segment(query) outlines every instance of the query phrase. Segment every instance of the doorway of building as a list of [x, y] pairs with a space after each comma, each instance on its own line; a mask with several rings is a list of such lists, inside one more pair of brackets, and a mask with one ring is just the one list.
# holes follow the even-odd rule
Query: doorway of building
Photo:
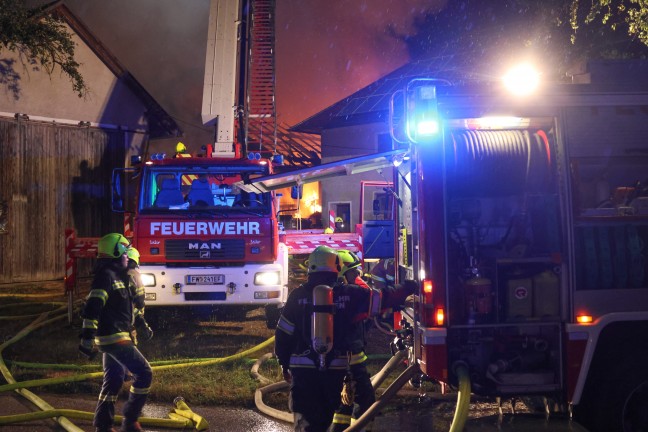
[[351, 232], [351, 202], [329, 202], [328, 206], [329, 210], [334, 212], [335, 218], [336, 232], [340, 232], [347, 233]]

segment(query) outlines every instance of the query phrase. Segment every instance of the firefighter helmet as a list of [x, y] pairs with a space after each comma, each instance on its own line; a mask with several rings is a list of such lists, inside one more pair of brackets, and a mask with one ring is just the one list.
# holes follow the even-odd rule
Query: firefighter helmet
[[343, 277], [347, 271], [360, 267], [362, 263], [356, 254], [348, 250], [338, 250], [338, 254], [342, 266], [338, 276]]
[[129, 260], [133, 260], [135, 262], [138, 267], [140, 263], [140, 255], [139, 251], [135, 248], [131, 246], [127, 251], [127, 253]]
[[98, 241], [97, 258], [120, 258], [123, 254], [127, 252], [130, 247], [130, 243], [126, 237], [118, 233], [112, 233], [104, 236]]
[[307, 263], [308, 269], [308, 273], [321, 272], [329, 272], [338, 273], [341, 269], [339, 256], [335, 250], [326, 246], [318, 246], [309, 256]]
[[184, 143], [180, 142], [178, 142], [176, 146], [176, 153], [186, 153], [187, 151], [187, 149]]

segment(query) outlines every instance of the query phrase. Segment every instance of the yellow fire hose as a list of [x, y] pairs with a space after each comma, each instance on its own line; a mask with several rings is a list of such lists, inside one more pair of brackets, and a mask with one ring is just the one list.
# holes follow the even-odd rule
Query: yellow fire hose
[[[5, 348], [18, 341], [36, 329], [67, 317], [67, 313], [47, 320], [46, 319], [50, 312], [45, 312], [11, 339], [0, 345], [0, 371], [8, 384], [0, 386], [0, 391], [13, 390], [35, 404], [41, 411], [23, 414], [0, 417], [0, 425], [50, 418], [54, 418], [64, 429], [70, 432], [84, 432], [67, 418], [86, 419], [94, 418], [94, 413], [65, 409], [56, 409], [25, 388], [30, 387], [56, 384], [67, 382], [79, 381], [103, 376], [103, 372], [90, 373], [65, 377], [15, 382], [2, 357], [2, 352]], [[182, 398], [175, 398], [174, 403], [175, 407], [169, 414], [170, 419], [165, 419], [141, 417], [139, 420], [142, 425], [182, 429], [190, 427], [198, 431], [208, 429], [207, 421], [189, 408]], [[155, 370], [165, 370], [175, 368], [202, 366], [223, 363], [245, 357], [250, 354], [274, 343], [274, 336], [264, 342], [248, 350], [224, 358], [204, 359], [151, 367]], [[55, 311], [67, 309], [65, 304]], [[121, 421], [121, 417], [116, 415], [116, 421]]]
[[460, 363], [454, 366], [455, 372], [458, 377], [459, 385], [457, 403], [452, 423], [448, 432], [459, 432], [463, 431], [467, 418], [470, 404], [471, 388], [468, 367], [464, 364]]

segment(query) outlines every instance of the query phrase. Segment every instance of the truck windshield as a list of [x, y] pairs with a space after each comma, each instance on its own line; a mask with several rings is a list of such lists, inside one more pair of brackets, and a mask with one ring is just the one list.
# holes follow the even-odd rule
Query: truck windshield
[[166, 167], [156, 167], [145, 171], [140, 198], [140, 210], [146, 213], [162, 212], [167, 213], [171, 211], [186, 212], [194, 211], [232, 214], [232, 212], [251, 213], [262, 215], [270, 212], [270, 198], [269, 193], [249, 193], [241, 190], [233, 184], [241, 180], [239, 175], [231, 173], [220, 173], [217, 169], [209, 170], [204, 169], [194, 170], [185, 168], [177, 169]]

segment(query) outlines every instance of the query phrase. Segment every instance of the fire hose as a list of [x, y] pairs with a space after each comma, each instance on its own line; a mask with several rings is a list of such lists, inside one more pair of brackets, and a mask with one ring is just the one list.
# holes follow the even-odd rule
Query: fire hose
[[[20, 340], [36, 329], [60, 320], [67, 318], [67, 311], [63, 314], [47, 319], [50, 312], [58, 312], [68, 309], [65, 304], [53, 311], [42, 313], [30, 324], [0, 346], [0, 372], [8, 383], [0, 387], [0, 392], [12, 390], [29, 400], [41, 410], [36, 412], [6, 416], [0, 416], [0, 425], [53, 418], [68, 432], [84, 432], [68, 419], [70, 418], [81, 419], [85, 420], [94, 418], [94, 413], [65, 409], [56, 409], [27, 389], [31, 387], [86, 380], [103, 376], [103, 372], [96, 372], [64, 377], [16, 382], [6, 365], [2, 355], [4, 349]], [[204, 430], [208, 428], [207, 421], [189, 408], [182, 398], [175, 398], [174, 403], [174, 408], [169, 414], [170, 419], [140, 417], [138, 420], [142, 425], [182, 429], [191, 428], [198, 430]], [[152, 366], [153, 370], [165, 370], [175, 368], [202, 366], [223, 363], [242, 358], [254, 352], [271, 345], [274, 341], [274, 337], [252, 348], [230, 356], [221, 358], [188, 360], [178, 364], [166, 363], [160, 366]], [[117, 415], [115, 421], [121, 421], [121, 417]], [[24, 318], [30, 315], [8, 318]]]

